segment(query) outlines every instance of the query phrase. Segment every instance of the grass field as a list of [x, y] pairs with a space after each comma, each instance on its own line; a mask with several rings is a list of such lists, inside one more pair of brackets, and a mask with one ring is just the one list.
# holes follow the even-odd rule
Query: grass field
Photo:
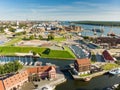
[[59, 42], [64, 41], [67, 39], [63, 37], [55, 37], [54, 40], [51, 41], [54, 41]]
[[111, 70], [111, 69], [119, 67], [119, 65], [114, 63], [109, 63], [105, 65], [102, 67], [104, 70]]
[[39, 53], [41, 56], [41, 57], [46, 58], [58, 58], [61, 59], [59, 58], [64, 59], [72, 59], [76, 58], [72, 55], [66, 50], [53, 50], [49, 49], [49, 52], [45, 53], [43, 52], [45, 52], [47, 48], [33, 47], [19, 47], [5, 46], [1, 46], [0, 49], [0, 55], [12, 55], [12, 56], [16, 54], [14, 53], [28, 53], [32, 51], [33, 52]]
[[7, 46], [12, 46], [16, 43], [22, 40], [22, 38], [21, 37], [17, 37], [13, 39], [8, 42], [7, 42], [4, 44], [2, 45]]
[[70, 53], [75, 59], [76, 57], [74, 53], [73, 53], [69, 47], [65, 46], [64, 49]]

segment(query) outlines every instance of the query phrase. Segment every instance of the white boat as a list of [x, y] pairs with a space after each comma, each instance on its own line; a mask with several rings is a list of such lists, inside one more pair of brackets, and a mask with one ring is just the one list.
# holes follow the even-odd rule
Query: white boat
[[29, 62], [25, 62], [24, 66], [25, 64], [25, 67], [28, 63]]
[[120, 68], [118, 68], [116, 69], [110, 70], [109, 73], [113, 75], [117, 75], [120, 74]]
[[46, 85], [40, 88], [34, 90], [54, 90], [55, 88], [55, 86]]
[[31, 66], [33, 63], [34, 62], [30, 62], [29, 65]]

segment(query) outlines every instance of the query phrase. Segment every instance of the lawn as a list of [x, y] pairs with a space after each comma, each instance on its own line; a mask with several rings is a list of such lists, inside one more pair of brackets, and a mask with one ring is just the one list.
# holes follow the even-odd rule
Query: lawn
[[8, 42], [7, 42], [4, 44], [2, 45], [7, 46], [12, 46], [16, 43], [22, 40], [22, 38], [20, 37], [16, 37], [14, 38]]
[[111, 69], [119, 67], [119, 65], [114, 63], [108, 63], [102, 67], [104, 70], [111, 70]]
[[65, 50], [69, 52], [75, 59], [76, 57], [74, 53], [73, 53], [69, 47], [65, 46], [64, 49]]
[[59, 42], [64, 41], [67, 39], [63, 37], [55, 37], [54, 40], [51, 41], [54, 41]]
[[74, 59], [75, 57], [71, 55], [68, 51], [64, 50], [53, 50], [49, 49], [49, 53], [48, 50], [46, 54], [45, 50], [46, 52], [47, 48], [33, 47], [19, 47], [5, 46], [1, 46], [0, 49], [0, 54], [3, 55], [12, 55], [12, 56], [16, 54], [14, 53], [28, 53], [32, 51], [33, 53], [33, 51], [40, 54], [42, 56], [40, 57], [47, 58], [58, 58], [61, 59], [59, 58], [64, 59]]

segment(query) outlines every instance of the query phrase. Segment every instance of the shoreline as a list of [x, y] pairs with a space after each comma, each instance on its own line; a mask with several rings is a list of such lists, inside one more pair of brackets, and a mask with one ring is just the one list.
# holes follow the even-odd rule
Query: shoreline
[[30, 57], [41, 58], [46, 59], [50, 59], [57, 60], [55, 59], [60, 60], [74, 60], [76, 59], [68, 58], [52, 58], [44, 57], [32, 56], [27, 55], [23, 56], [13, 55], [2, 55], [0, 56], [9, 57]]
[[[104, 71], [102, 71], [91, 74], [87, 76], [83, 76], [81, 77], [78, 75], [74, 75], [71, 73], [70, 73], [74, 80], [77, 80], [90, 81], [92, 78], [103, 75], [109, 71], [102, 70]], [[87, 80], [87, 79], [88, 79], [89, 80]]]

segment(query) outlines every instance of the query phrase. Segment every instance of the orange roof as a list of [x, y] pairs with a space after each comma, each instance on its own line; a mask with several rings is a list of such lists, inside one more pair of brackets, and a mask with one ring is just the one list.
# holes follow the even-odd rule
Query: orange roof
[[85, 64], [90, 63], [90, 60], [86, 58], [82, 59], [78, 59], [75, 61], [79, 64]]
[[27, 70], [29, 74], [31, 73], [35, 73], [48, 71], [50, 70], [52, 66], [36, 66], [38, 67], [28, 68]]
[[[27, 71], [23, 71], [23, 72], [17, 74], [3, 80], [4, 85], [6, 89], [11, 87], [15, 85], [20, 82], [21, 82], [26, 79], [28, 78], [28, 74]], [[0, 89], [1, 90], [1, 87]]]
[[0, 90], [5, 90], [3, 84], [2, 80], [0, 80]]

